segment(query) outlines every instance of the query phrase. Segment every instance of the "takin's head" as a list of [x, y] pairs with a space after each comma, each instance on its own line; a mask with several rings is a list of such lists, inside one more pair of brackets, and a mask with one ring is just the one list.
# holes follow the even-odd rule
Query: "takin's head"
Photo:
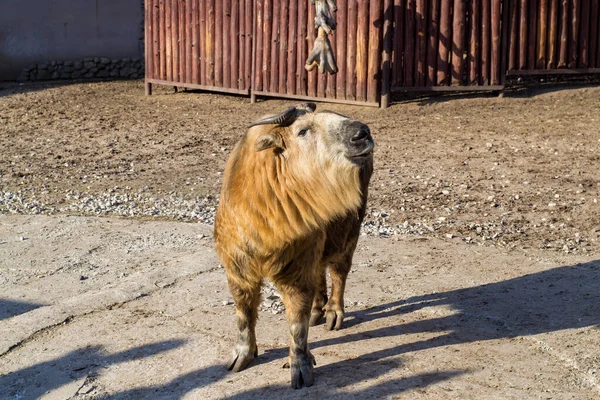
[[233, 152], [225, 172], [221, 201], [237, 216], [231, 216], [242, 224], [240, 215], [255, 215], [272, 229], [285, 230], [285, 226], [296, 235], [316, 227], [322, 227], [328, 222], [360, 208], [372, 171], [374, 142], [367, 125], [333, 112], [326, 111], [315, 113], [315, 103], [305, 103], [288, 109], [280, 114], [262, 119], [251, 124], [249, 130]]

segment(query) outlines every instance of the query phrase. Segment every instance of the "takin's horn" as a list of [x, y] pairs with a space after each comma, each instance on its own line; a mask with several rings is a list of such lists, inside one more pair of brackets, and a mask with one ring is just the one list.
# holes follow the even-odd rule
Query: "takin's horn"
[[316, 104], [309, 102], [307, 103], [300, 104], [297, 106], [292, 106], [283, 112], [277, 115], [265, 118], [254, 122], [249, 125], [249, 128], [254, 126], [261, 125], [275, 125], [283, 127], [287, 127], [293, 123], [299, 115], [298, 111], [310, 112], [312, 113], [316, 108]]

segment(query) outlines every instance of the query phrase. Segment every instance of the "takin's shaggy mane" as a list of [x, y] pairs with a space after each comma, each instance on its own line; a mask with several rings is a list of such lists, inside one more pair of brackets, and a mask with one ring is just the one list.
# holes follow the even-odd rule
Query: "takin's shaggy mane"
[[[290, 361], [293, 388], [312, 384], [313, 357], [308, 350], [307, 339], [309, 320], [314, 326], [327, 311], [327, 327], [340, 329], [343, 318], [343, 291], [365, 210], [368, 184], [372, 171], [372, 151], [374, 144], [366, 125], [332, 112], [314, 113], [315, 105], [310, 103], [288, 108], [284, 113], [255, 122], [235, 147], [226, 166], [215, 226], [216, 249], [225, 268], [231, 292], [236, 302], [239, 337], [229, 368], [239, 372], [257, 355], [256, 340], [254, 332], [260, 295], [260, 286], [264, 278], [270, 278], [282, 292], [291, 333]], [[332, 278], [332, 297], [327, 303], [325, 272], [328, 265]]]

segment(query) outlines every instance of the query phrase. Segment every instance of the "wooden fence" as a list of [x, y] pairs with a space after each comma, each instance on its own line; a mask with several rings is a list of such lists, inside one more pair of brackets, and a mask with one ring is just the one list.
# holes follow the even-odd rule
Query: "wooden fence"
[[600, 23], [599, 0], [337, 0], [338, 9], [335, 16], [338, 26], [330, 38], [339, 69], [336, 75], [323, 75], [314, 70], [308, 73], [303, 66], [315, 40], [314, 7], [309, 0], [145, 0], [146, 36], [146, 89], [149, 94], [153, 83], [251, 95], [253, 100], [257, 95], [387, 106], [391, 91], [479, 90], [501, 90], [507, 74], [566, 73], [600, 72]]

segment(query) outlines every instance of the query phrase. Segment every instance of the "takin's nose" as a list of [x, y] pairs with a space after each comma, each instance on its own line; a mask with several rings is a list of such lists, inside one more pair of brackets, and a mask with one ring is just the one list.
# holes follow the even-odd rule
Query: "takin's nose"
[[370, 135], [368, 131], [364, 129], [360, 129], [359, 131], [352, 136], [350, 140], [353, 144], [358, 142], [366, 140]]

